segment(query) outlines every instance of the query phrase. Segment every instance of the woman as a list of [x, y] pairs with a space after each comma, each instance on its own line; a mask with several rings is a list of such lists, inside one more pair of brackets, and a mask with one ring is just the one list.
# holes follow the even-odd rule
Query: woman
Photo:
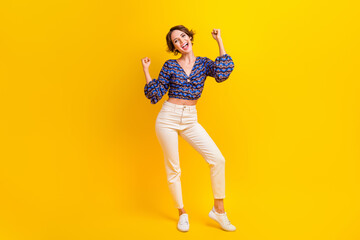
[[211, 33], [213, 38], [217, 41], [219, 48], [220, 56], [216, 58], [215, 62], [206, 57], [195, 56], [192, 48], [194, 36], [194, 32], [189, 30], [182, 25], [178, 25], [171, 28], [166, 37], [168, 51], [175, 54], [182, 53], [179, 59], [170, 59], [165, 62], [160, 72], [158, 79], [152, 79], [149, 73], [150, 58], [146, 57], [141, 59], [146, 79], [144, 90], [146, 97], [151, 100], [151, 104], [156, 104], [166, 93], [169, 89], [169, 98], [164, 102], [156, 120], [155, 126], [156, 134], [163, 151], [168, 184], [172, 197], [179, 212], [178, 230], [183, 231], [189, 231], [189, 226], [188, 215], [184, 209], [180, 177], [181, 173], [178, 148], [178, 135], [184, 138], [193, 147], [200, 153], [209, 165], [214, 201], [214, 205], [209, 214], [210, 217], [218, 222], [224, 230], [233, 231], [237, 228], [232, 225], [227, 217], [224, 207], [223, 199], [225, 198], [225, 159], [219, 149], [203, 127], [197, 122], [197, 113], [196, 104], [202, 93], [206, 77], [211, 76], [219, 83], [225, 81], [233, 70], [234, 66], [232, 59], [225, 51], [220, 33], [220, 29], [214, 29]]

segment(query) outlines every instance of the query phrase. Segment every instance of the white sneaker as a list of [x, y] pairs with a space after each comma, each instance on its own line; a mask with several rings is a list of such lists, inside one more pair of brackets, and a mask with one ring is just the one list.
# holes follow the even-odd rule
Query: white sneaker
[[189, 230], [189, 226], [188, 215], [187, 213], [184, 213], [180, 215], [177, 227], [179, 231], [181, 231], [185, 232]]
[[227, 231], [235, 231], [236, 229], [236, 227], [230, 223], [230, 222], [227, 216], [226, 212], [221, 214], [216, 212], [214, 208], [215, 207], [213, 207], [209, 214], [209, 217], [216, 221], [221, 225], [222, 229], [226, 230]]

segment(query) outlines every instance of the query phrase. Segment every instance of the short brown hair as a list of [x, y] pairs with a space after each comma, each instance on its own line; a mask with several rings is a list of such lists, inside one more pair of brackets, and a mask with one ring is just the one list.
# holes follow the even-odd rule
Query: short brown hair
[[189, 30], [189, 29], [182, 25], [178, 25], [171, 28], [166, 36], [166, 40], [168, 48], [167, 51], [169, 52], [173, 52], [175, 56], [176, 55], [180, 52], [175, 48], [171, 39], [171, 35], [174, 30], [179, 30], [185, 33], [190, 37], [192, 45], [193, 45], [193, 42], [195, 33], [193, 30]]

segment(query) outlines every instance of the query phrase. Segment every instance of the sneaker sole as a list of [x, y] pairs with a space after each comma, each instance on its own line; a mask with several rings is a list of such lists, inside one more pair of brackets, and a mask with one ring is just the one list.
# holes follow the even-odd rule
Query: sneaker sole
[[182, 230], [177, 227], [177, 229], [181, 232], [188, 232], [189, 230], [190, 229], [184, 230]]

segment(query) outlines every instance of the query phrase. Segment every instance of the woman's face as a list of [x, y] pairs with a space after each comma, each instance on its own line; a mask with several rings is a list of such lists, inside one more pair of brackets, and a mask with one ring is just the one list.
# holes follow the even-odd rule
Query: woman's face
[[171, 38], [174, 46], [181, 54], [186, 53], [188, 53], [192, 51], [192, 45], [190, 37], [185, 33], [179, 30], [174, 30], [171, 34]]

